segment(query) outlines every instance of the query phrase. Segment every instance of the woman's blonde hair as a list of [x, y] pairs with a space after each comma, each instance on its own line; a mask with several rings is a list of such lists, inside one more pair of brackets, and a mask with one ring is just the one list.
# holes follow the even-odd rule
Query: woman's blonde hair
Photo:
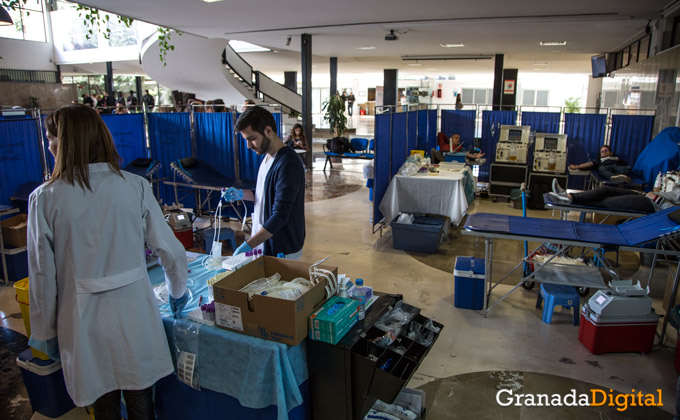
[[83, 188], [90, 189], [88, 164], [95, 163], [108, 163], [117, 174], [122, 176], [120, 166], [122, 160], [115, 147], [111, 133], [97, 112], [93, 108], [83, 105], [75, 104], [62, 107], [48, 115], [45, 120], [47, 132], [57, 138], [57, 150], [55, 158], [55, 164], [49, 184], [58, 180], [62, 180], [72, 185], [77, 184]]

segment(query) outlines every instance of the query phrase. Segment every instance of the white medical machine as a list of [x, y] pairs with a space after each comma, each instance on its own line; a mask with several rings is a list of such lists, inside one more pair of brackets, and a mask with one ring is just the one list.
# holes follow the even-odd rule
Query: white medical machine
[[502, 162], [520, 164], [526, 164], [530, 138], [530, 126], [517, 126], [501, 125], [499, 140], [496, 146], [496, 153], [495, 162]]
[[622, 281], [610, 281], [610, 290], [599, 290], [588, 300], [588, 305], [595, 314], [606, 317], [624, 317], [647, 316], [652, 310], [652, 298], [648, 296], [649, 288], [644, 288], [640, 287], [639, 283], [633, 284], [631, 280], [624, 280]]
[[563, 134], [537, 133], [535, 139], [532, 170], [534, 172], [545, 172], [558, 174], [562, 174], [566, 172], [567, 153], [567, 135]]

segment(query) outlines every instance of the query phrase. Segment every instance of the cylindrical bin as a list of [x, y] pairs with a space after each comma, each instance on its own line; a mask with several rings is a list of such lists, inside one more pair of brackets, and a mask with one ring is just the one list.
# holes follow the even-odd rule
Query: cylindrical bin
[[[27, 338], [31, 336], [30, 316], [29, 301], [29, 278], [25, 278], [14, 283], [14, 286], [16, 294], [15, 298], [19, 305], [25, 327]], [[31, 347], [31, 350], [33, 357], [43, 360], [49, 360], [49, 358], [46, 354]]]
[[[522, 196], [521, 189], [512, 189], [510, 192], [510, 200], [512, 201], [513, 207], [513, 208], [518, 209], [522, 209]], [[525, 194], [525, 199], [527, 200], [527, 204], [530, 197], [530, 191], [526, 189]]]
[[485, 260], [481, 258], [466, 257], [460, 256], [456, 258], [454, 269], [454, 279], [455, 283], [454, 292], [454, 306], [463, 309], [479, 310], [483, 309], [484, 295]]

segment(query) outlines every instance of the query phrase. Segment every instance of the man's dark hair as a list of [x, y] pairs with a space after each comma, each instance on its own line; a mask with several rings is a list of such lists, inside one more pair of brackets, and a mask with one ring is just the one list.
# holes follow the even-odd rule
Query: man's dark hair
[[275, 134], [278, 134], [276, 122], [272, 114], [264, 108], [259, 106], [254, 106], [248, 108], [241, 114], [236, 123], [234, 128], [235, 132], [240, 132], [249, 127], [254, 131], [260, 134], [265, 135], [264, 131], [267, 126], [271, 127]]

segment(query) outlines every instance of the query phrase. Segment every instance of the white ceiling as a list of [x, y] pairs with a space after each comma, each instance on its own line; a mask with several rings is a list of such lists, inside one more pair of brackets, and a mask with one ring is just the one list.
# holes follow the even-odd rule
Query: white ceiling
[[[84, 0], [77, 3], [208, 38], [237, 39], [272, 48], [275, 52], [242, 54], [257, 69], [269, 74], [300, 70], [300, 33], [312, 35], [313, 73], [328, 73], [329, 57], [338, 57], [338, 72], [343, 73], [381, 72], [386, 68], [397, 68], [401, 74], [442, 74], [493, 71], [493, 60], [420, 61], [422, 67], [408, 66], [400, 57], [411, 55], [483, 55], [504, 54], [505, 68], [518, 68], [521, 72], [590, 73], [590, 56], [618, 49], [643, 35], [648, 21], [659, 18], [669, 0], [533, 0], [521, 1], [495, 0], [485, 1], [423, 0], [346, 0], [340, 1], [318, 0], [274, 0], [226, 1], [207, 3], [200, 0]], [[539, 41], [567, 41], [566, 47], [541, 47]], [[384, 37], [391, 29], [398, 30], [398, 41], [385, 41]], [[464, 48], [442, 48], [441, 43], [463, 43]], [[285, 46], [288, 35], [293, 38], [289, 46]], [[373, 50], [357, 50], [372, 45]]]

